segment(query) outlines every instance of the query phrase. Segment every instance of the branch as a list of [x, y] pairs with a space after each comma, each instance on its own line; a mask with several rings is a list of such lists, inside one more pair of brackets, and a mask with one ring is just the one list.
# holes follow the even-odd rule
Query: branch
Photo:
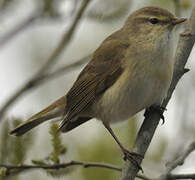
[[0, 38], [0, 48], [1, 48], [7, 43], [11, 40], [17, 35], [23, 31], [28, 28], [38, 19], [39, 19], [39, 18], [41, 14], [39, 11], [36, 11], [32, 13], [29, 17], [24, 20], [10, 31], [6, 33], [3, 37]]
[[85, 168], [95, 167], [104, 168], [112, 170], [121, 171], [121, 168], [112, 165], [101, 163], [92, 163], [88, 162], [74, 161], [70, 161], [70, 162], [58, 164], [44, 165], [27, 165], [23, 164], [19, 165], [10, 165], [0, 164], [0, 168], [5, 168], [5, 176], [14, 175], [16, 173], [21, 172], [26, 170], [39, 169], [55, 170], [64, 169], [73, 166], [83, 166]]
[[87, 7], [87, 6], [91, 0], [83, 0], [82, 4], [75, 17], [69, 29], [63, 35], [61, 40], [58, 45], [54, 51], [48, 59], [45, 64], [40, 70], [38, 74], [43, 74], [43, 72], [47, 71], [53, 64], [57, 62], [58, 59], [60, 54], [64, 51], [69, 43], [75, 32], [76, 28], [78, 25], [84, 12]]
[[175, 169], [177, 166], [182, 165], [183, 165], [183, 164], [185, 160], [189, 155], [191, 152], [195, 150], [195, 142], [192, 142], [184, 152], [174, 161], [170, 163], [168, 163], [166, 171], [157, 179], [160, 180], [164, 180], [172, 178], [177, 176], [179, 175], [175, 175], [171, 174], [171, 171]]
[[58, 68], [58, 69], [53, 72], [46, 74], [42, 75], [38, 80], [37, 78], [37, 85], [39, 85], [51, 79], [58, 77], [63, 74], [68, 72], [76, 68], [81, 66], [87, 62], [88, 62], [92, 55], [88, 55], [84, 57], [71, 64], [67, 65], [66, 65], [63, 67]]
[[[82, 166], [83, 168], [87, 168], [94, 167], [103, 168], [117, 171], [121, 172], [122, 169], [120, 168], [119, 167], [104, 163], [94, 163], [78, 161], [70, 161], [70, 162], [58, 164], [46, 165], [27, 165], [23, 164], [19, 165], [12, 165], [0, 164], [0, 168], [4, 168], [6, 169], [6, 173], [5, 176], [8, 176], [15, 173], [15, 171], [20, 171], [20, 172], [25, 170], [36, 169], [48, 169], [53, 170], [64, 169], [73, 166]], [[144, 180], [151, 180], [145, 176], [141, 175], [137, 175], [136, 177], [137, 177]]]
[[118, 171], [121, 171], [121, 168], [107, 164], [101, 163], [93, 163], [77, 161], [71, 161], [69, 162], [60, 164], [44, 165], [24, 165], [26, 164], [18, 165], [10, 165], [0, 164], [0, 168], [6, 168], [8, 172], [11, 172], [13, 170], [18, 170], [35, 169], [56, 169], [54, 170], [65, 168], [72, 166], [83, 166], [84, 168], [95, 167], [105, 168]]
[[72, 24], [68, 30], [68, 31], [65, 32], [60, 42], [56, 48], [47, 60], [46, 62], [34, 76], [29, 80], [25, 83], [24, 82], [23, 86], [18, 89], [5, 103], [2, 107], [0, 111], [0, 122], [5, 113], [8, 109], [17, 99], [23, 95], [28, 91], [37, 86], [39, 79], [40, 79], [44, 78], [41, 76], [45, 76], [53, 64], [57, 62], [58, 59], [59, 61], [59, 55], [64, 51], [71, 39], [79, 22], [80, 22], [81, 16], [83, 15], [84, 11], [89, 3], [91, 1], [89, 0], [83, 0], [83, 2], [74, 19]]
[[[167, 98], [165, 99], [163, 103], [163, 107], [166, 107], [178, 82], [180, 79], [188, 70], [184, 68], [189, 56], [195, 41], [195, 8], [194, 8], [191, 15], [184, 32], [180, 36], [176, 52], [175, 61], [175, 66], [172, 83], [169, 89]], [[149, 117], [144, 119], [144, 121], [137, 135], [133, 148], [133, 152], [135, 152], [143, 156], [143, 158], [149, 146], [160, 120], [160, 115], [154, 112], [155, 113], [151, 113]], [[139, 171], [138, 167], [135, 167], [132, 163], [128, 161], [125, 165], [122, 170], [121, 180], [133, 180], [138, 172]], [[141, 164], [142, 159], [138, 159], [138, 163]]]
[[193, 174], [171, 174], [168, 178], [173, 180], [174, 179], [195, 179], [195, 173]]

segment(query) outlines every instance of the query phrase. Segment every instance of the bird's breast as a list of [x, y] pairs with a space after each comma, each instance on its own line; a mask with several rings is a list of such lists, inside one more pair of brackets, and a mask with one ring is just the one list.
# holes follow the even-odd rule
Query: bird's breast
[[[166, 76], [168, 72], [154, 71], [152, 67], [148, 67], [144, 65], [140, 66], [135, 65], [131, 65], [131, 68], [127, 68], [115, 83], [109, 88], [105, 92], [99, 100], [94, 104], [93, 109], [93, 113], [96, 118], [104, 121], [111, 122], [115, 122], [122, 121], [129, 118], [134, 115], [138, 112], [154, 104], [161, 105], [162, 101], [166, 95], [171, 79], [171, 75]], [[168, 74], [172, 74], [169, 71]]]

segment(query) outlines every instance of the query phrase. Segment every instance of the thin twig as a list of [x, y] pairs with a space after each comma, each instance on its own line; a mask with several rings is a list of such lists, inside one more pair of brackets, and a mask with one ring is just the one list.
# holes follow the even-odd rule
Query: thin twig
[[195, 150], [195, 142], [192, 142], [184, 152], [175, 160], [174, 161], [167, 164], [167, 168], [165, 172], [157, 179], [161, 180], [165, 180], [170, 178], [171, 176], [172, 178], [172, 174], [170, 174], [172, 170], [174, 170], [177, 166], [182, 165], [183, 165], [183, 164], [185, 160], [189, 155], [191, 152]]
[[38, 78], [36, 80], [33, 85], [33, 87], [29, 86], [27, 87], [30, 88], [32, 91], [32, 89], [41, 85], [43, 85], [43, 83], [50, 82], [49, 80], [56, 78], [62, 75], [63, 73], [63, 75], [81, 66], [87, 62], [88, 62], [91, 57], [91, 55], [88, 55], [80, 59], [75, 62], [68, 65], [64, 65], [64, 66], [57, 69], [53, 72], [46, 73], [42, 75]]
[[85, 168], [95, 167], [108, 169], [117, 171], [121, 171], [121, 168], [111, 165], [103, 163], [92, 163], [88, 162], [74, 161], [70, 161], [70, 162], [58, 164], [38, 165], [29, 165], [25, 164], [17, 165], [12, 165], [0, 164], [0, 168], [5, 168], [5, 176], [16, 175], [14, 174], [20, 173], [27, 170], [40, 169], [51, 170], [55, 170], [64, 169], [73, 166], [83, 166]]
[[[108, 169], [117, 171], [121, 172], [122, 169], [120, 168], [119, 167], [104, 163], [93, 163], [89, 162], [75, 161], [70, 161], [70, 162], [58, 164], [44, 165], [29, 165], [25, 164], [17, 165], [12, 165], [0, 164], [0, 168], [5, 168], [7, 172], [6, 174], [7, 176], [10, 175], [16, 171], [18, 171], [19, 169], [20, 172], [25, 170], [36, 169], [46, 169], [55, 170], [67, 168], [73, 166], [83, 166], [85, 168], [95, 167]], [[150, 180], [150, 178], [145, 177], [147, 176], [140, 175], [135, 176], [137, 177], [144, 180]]]
[[60, 42], [53, 52], [49, 57], [46, 62], [34, 76], [20, 87], [5, 103], [2, 107], [0, 111], [0, 122], [5, 113], [8, 109], [17, 99], [36, 86], [39, 79], [43, 76], [50, 70], [51, 66], [59, 60], [59, 56], [67, 46], [71, 39], [79, 22], [80, 22], [81, 17], [84, 12], [84, 11], [91, 0], [83, 0], [83, 2], [74, 19], [72, 24], [68, 30], [68, 31], [65, 32]]
[[57, 169], [66, 168], [72, 166], [83, 166], [84, 168], [95, 167], [105, 168], [114, 170], [119, 171], [121, 171], [121, 168], [107, 164], [101, 163], [92, 163], [88, 162], [74, 161], [70, 161], [70, 162], [59, 164], [43, 165], [24, 165], [26, 164], [18, 165], [10, 165], [0, 164], [0, 168], [6, 168], [8, 171], [9, 172], [13, 170], [18, 170], [18, 169], [22, 170], [29, 169]]
[[184, 165], [183, 164], [185, 160], [189, 155], [189, 154], [195, 150], [195, 142], [192, 142], [188, 147], [180, 156], [181, 157], [179, 157], [174, 161], [168, 164], [167, 168], [167, 172], [169, 173], [178, 166], [180, 165]]
[[58, 69], [53, 72], [46, 74], [48, 73], [46, 73], [35, 79], [34, 78], [34, 82], [29, 80], [29, 81], [22, 86], [10, 99], [10, 100], [6, 102], [6, 103], [0, 111], [0, 119], [1, 121], [1, 117], [5, 114], [4, 113], [9, 106], [22, 95], [27, 92], [34, 89], [35, 88], [41, 85], [43, 85], [43, 83], [49, 82], [50, 79], [56, 78], [63, 74], [68, 73], [69, 71], [74, 69], [82, 65], [87, 62], [90, 55], [89, 55], [71, 64], [65, 66]]
[[172, 180], [177, 179], [195, 179], [195, 173], [191, 173], [193, 174], [173, 174], [169, 175], [169, 177], [168, 178]]
[[84, 12], [87, 7], [87, 6], [91, 0], [83, 0], [82, 4], [70, 26], [70, 27], [63, 35], [60, 42], [46, 62], [39, 71], [38, 76], [49, 69], [54, 63], [56, 63], [59, 57], [59, 56], [66, 48], [74, 34], [79, 23]]
[[10, 99], [10, 100], [6, 102], [6, 106], [4, 105], [2, 109], [0, 111], [0, 120], [2, 120], [1, 118], [4, 114], [5, 110], [19, 97], [25, 93], [41, 85], [43, 85], [43, 83], [49, 82], [50, 79], [53, 79], [58, 77], [63, 74], [68, 73], [69, 71], [74, 69], [82, 65], [88, 61], [89, 57], [91, 57], [91, 55], [89, 55], [71, 64], [65, 66], [58, 69], [53, 72], [46, 74], [41, 75], [41, 76], [36, 78], [34, 82], [30, 81], [29, 81], [22, 86]]
[[[169, 90], [167, 98], [165, 99], [163, 103], [163, 107], [166, 107], [178, 82], [183, 75], [189, 70], [184, 68], [189, 56], [195, 41], [195, 7], [192, 12], [190, 20], [189, 20], [184, 32], [180, 37], [177, 48], [176, 52], [175, 61], [176, 62], [174, 72], [173, 79], [170, 87]], [[149, 117], [145, 119], [139, 131], [137, 136], [133, 147], [133, 151], [143, 156], [143, 158], [149, 146], [160, 120], [160, 115], [154, 112], [155, 113], [151, 113]], [[122, 173], [121, 180], [134, 180], [135, 177], [138, 172], [139, 171], [138, 166], [133, 165], [130, 161], [126, 162], [124, 168], [122, 169]], [[140, 165], [142, 161], [140, 158], [138, 161], [139, 165]]]
[[48, 80], [58, 77], [63, 74], [66, 73], [67, 73], [76, 68], [81, 66], [87, 62], [88, 62], [91, 57], [91, 55], [88, 55], [80, 59], [75, 62], [68, 65], [66, 65], [62, 67], [59, 68], [53, 72], [46, 74], [42, 75], [39, 79], [40, 82], [41, 80], [41, 83], [48, 82]]
[[36, 11], [32, 13], [29, 17], [24, 20], [10, 31], [9, 31], [4, 35], [1, 37], [0, 38], [0, 48], [1, 48], [5, 45], [17, 35], [22, 32], [28, 28], [33, 24], [40, 18], [41, 13], [38, 11]]

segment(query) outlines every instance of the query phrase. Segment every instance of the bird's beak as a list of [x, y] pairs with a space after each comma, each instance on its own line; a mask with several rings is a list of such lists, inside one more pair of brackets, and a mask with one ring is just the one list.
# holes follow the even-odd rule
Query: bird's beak
[[173, 25], [176, 25], [184, 22], [188, 19], [185, 18], [175, 18], [172, 22]]

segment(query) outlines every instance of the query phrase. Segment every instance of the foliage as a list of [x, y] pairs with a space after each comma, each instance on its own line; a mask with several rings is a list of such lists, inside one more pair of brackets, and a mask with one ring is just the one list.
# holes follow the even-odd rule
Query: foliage
[[[61, 162], [60, 157], [61, 156], [66, 154], [67, 150], [67, 148], [63, 145], [62, 144], [60, 134], [58, 131], [58, 127], [59, 127], [57, 123], [53, 123], [52, 125], [51, 123], [49, 134], [50, 132], [51, 138], [51, 142], [53, 150], [52, 151], [49, 156], [48, 156], [45, 158], [37, 160], [32, 160], [32, 163], [36, 165], [44, 165], [59, 164]], [[54, 170], [46, 170], [46, 173], [51, 176], [54, 177], [60, 177], [65, 175], [71, 171], [71, 169], [69, 168], [64, 168], [66, 169]]]
[[[0, 131], [1, 132], [0, 137], [0, 164], [8, 164], [17, 165], [24, 164], [24, 162], [27, 156], [29, 148], [30, 150], [32, 143], [32, 142], [35, 136], [35, 134], [31, 132], [21, 137], [14, 137], [9, 135], [9, 121], [7, 120], [2, 123], [2, 125]], [[55, 124], [52, 124], [50, 129], [51, 141], [52, 146], [53, 150], [50, 154], [50, 155], [45, 158], [38, 160], [32, 160], [32, 163], [36, 165], [45, 165], [56, 164], [60, 163], [60, 156], [65, 154], [67, 150], [65, 146], [62, 145], [60, 135], [57, 131], [58, 127], [58, 124], [54, 123]], [[52, 170], [45, 170], [47, 174], [53, 177], [57, 177], [65, 175], [70, 172], [70, 168], [66, 168], [68, 169]], [[0, 171], [0, 178], [4, 177], [6, 174], [6, 177], [9, 173], [6, 168], [1, 168]], [[14, 171], [14, 175], [13, 173], [11, 174], [16, 176], [9, 176], [6, 178], [11, 180], [11, 179], [15, 180], [19, 178], [17, 176], [20, 172], [20, 170], [16, 170], [18, 171]], [[13, 120], [14, 127], [15, 127], [22, 122], [21, 119], [17, 119]], [[22, 168], [21, 171], [23, 171]]]
[[50, 156], [50, 158], [53, 162], [54, 163], [58, 163], [60, 162], [59, 157], [60, 154], [65, 154], [67, 149], [66, 148], [66, 147], [62, 145], [59, 132], [58, 131], [58, 125], [59, 124], [55, 123], [51, 125], [50, 130], [51, 139], [53, 150], [53, 151]]
[[[32, 146], [31, 147], [33, 140], [34, 136], [32, 132], [31, 132], [24, 136], [20, 138], [14, 137], [9, 135], [9, 133], [10, 125], [9, 120], [5, 120], [1, 125], [0, 130], [0, 163], [3, 164], [19, 164], [23, 163], [27, 156], [28, 152], [28, 151]], [[19, 119], [14, 119], [13, 122], [14, 127], [15, 127], [22, 122], [22, 120], [18, 118]], [[6, 169], [4, 168], [3, 167], [0, 171], [1, 176], [5, 175]], [[13, 179], [17, 179], [17, 177], [16, 177]]]

